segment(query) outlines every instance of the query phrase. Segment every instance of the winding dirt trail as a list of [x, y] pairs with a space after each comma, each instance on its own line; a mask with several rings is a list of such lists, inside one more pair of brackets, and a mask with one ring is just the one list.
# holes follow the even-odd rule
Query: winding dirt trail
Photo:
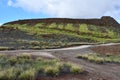
[[62, 60], [62, 61], [71, 62], [82, 65], [84, 69], [88, 72], [89, 72], [89, 79], [86, 80], [120, 80], [120, 64], [111, 63], [99, 64], [89, 62], [85, 60], [79, 59], [78, 59], [75, 57], [79, 54], [92, 53], [93, 51], [89, 48], [99, 46], [107, 46], [116, 45], [120, 45], [120, 43], [110, 43], [108, 44], [92, 45], [86, 45], [75, 47], [64, 48], [60, 49], [56, 49], [42, 50], [22, 50], [6, 51], [0, 51], [0, 53], [2, 53], [14, 55], [22, 53], [27, 53], [32, 55], [41, 56], [53, 58], [58, 58]]

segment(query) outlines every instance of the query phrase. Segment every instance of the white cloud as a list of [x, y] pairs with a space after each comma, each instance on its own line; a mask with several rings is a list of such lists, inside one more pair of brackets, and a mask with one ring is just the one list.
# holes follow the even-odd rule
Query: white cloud
[[10, 0], [8, 2], [9, 7], [10, 6], [14, 5], [12, 4], [14, 3]]
[[64, 17], [81, 18], [87, 18], [100, 17], [104, 15], [112, 16], [113, 17], [117, 19], [118, 19], [118, 18], [120, 14], [120, 0], [9, 0], [8, 3], [9, 6], [15, 7], [19, 7], [25, 10], [26, 10], [37, 13], [44, 13], [50, 15], [54, 17]]

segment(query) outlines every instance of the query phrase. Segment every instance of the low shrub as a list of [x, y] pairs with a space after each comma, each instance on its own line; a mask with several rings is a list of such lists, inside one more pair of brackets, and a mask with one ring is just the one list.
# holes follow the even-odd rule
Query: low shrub
[[41, 61], [45, 60], [41, 57], [36, 58], [37, 61]]
[[70, 70], [73, 65], [74, 64], [72, 64], [68, 62], [69, 63], [63, 63], [63, 65], [61, 67], [61, 71], [65, 73], [70, 73]]
[[17, 58], [15, 57], [10, 57], [8, 60], [8, 62], [12, 65], [16, 64], [17, 62]]
[[20, 79], [18, 80], [34, 80], [35, 76], [35, 69], [30, 69], [28, 70], [27, 70], [21, 73], [18, 78]]
[[46, 75], [49, 76], [57, 76], [59, 72], [59, 69], [54, 67], [46, 67], [45, 72]]
[[0, 58], [2, 58], [6, 56], [7, 55], [1, 54], [0, 53]]
[[95, 57], [93, 56], [89, 56], [86, 58], [90, 61], [95, 61]]
[[27, 53], [23, 53], [19, 55], [18, 54], [17, 58], [26, 59], [30, 59], [31, 57], [31, 55]]
[[105, 63], [104, 58], [97, 57], [97, 59], [96, 57], [94, 61], [97, 63], [104, 63], [104, 61]]
[[0, 47], [0, 50], [9, 50], [9, 47]]
[[10, 68], [2, 71], [0, 71], [0, 80], [15, 80], [16, 76], [16, 74], [14, 70], [14, 68]]
[[104, 58], [106, 62], [112, 62], [111, 58], [107, 57], [105, 58]]
[[33, 46], [39, 46], [40, 42], [38, 41], [32, 41], [28, 43], [31, 44]]
[[70, 71], [74, 74], [78, 74], [83, 72], [84, 71], [82, 67], [75, 65], [71, 67]]
[[57, 24], [56, 23], [52, 23], [47, 27], [50, 28], [57, 28]]
[[83, 54], [77, 56], [77, 58], [85, 59], [91, 61], [91, 62], [100, 63], [98, 64], [108, 62], [120, 63], [120, 56], [119, 55], [115, 56], [117, 55], [107, 55], [109, 54], [105, 55], [102, 55], [94, 53], [90, 53], [92, 54], [85, 54], [81, 55]]

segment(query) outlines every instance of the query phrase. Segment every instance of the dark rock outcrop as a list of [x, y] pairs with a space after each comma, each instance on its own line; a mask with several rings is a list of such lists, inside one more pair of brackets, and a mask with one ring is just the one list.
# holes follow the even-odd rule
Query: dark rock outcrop
[[3, 25], [8, 24], [26, 24], [33, 25], [37, 23], [44, 23], [48, 24], [53, 23], [69, 23], [78, 24], [82, 24], [82, 23], [94, 25], [103, 26], [111, 26], [115, 27], [120, 26], [120, 24], [113, 18], [109, 16], [105, 16], [101, 17], [101, 19], [76, 19], [62, 18], [51, 18], [37, 19], [32, 19], [20, 20], [6, 23]]

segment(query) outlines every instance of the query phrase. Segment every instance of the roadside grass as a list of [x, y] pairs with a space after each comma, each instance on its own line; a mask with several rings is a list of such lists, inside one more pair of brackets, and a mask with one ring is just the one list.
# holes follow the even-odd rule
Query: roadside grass
[[109, 55], [111, 54], [103, 55], [95, 53], [91, 53], [89, 54], [82, 54], [77, 56], [77, 58], [82, 59], [88, 60], [88, 61], [97, 63], [101, 64], [102, 63], [120, 63], [120, 55]]
[[84, 72], [83, 68], [79, 65], [77, 65], [72, 63], [64, 62], [59, 61], [61, 60], [53, 59], [45, 59], [40, 57], [36, 58], [33, 59], [31, 55], [26, 54], [22, 54], [14, 56], [12, 56], [10, 57], [3, 54], [0, 54], [1, 58], [0, 56], [0, 80], [33, 80], [40, 76], [51, 76], [53, 77], [58, 76], [64, 73], [69, 74], [69, 73], [72, 74], [80, 74]]

